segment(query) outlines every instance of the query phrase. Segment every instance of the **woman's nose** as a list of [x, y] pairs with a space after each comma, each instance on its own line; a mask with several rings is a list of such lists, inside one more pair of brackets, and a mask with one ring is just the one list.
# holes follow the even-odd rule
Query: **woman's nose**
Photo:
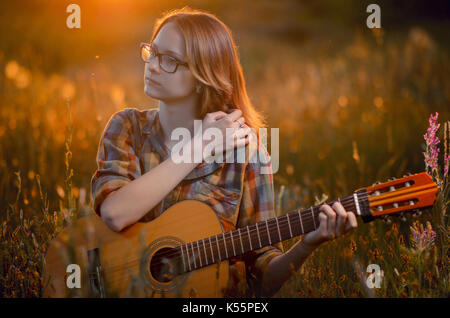
[[145, 64], [146, 68], [147, 66], [149, 70], [154, 73], [159, 73], [160, 71], [159, 62], [157, 57], [152, 57], [154, 58], [150, 58], [150, 60], [146, 63]]

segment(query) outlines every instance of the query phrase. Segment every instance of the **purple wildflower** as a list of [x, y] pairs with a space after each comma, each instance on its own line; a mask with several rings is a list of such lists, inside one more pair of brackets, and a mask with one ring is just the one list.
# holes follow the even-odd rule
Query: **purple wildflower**
[[426, 152], [424, 153], [425, 159], [426, 169], [436, 170], [437, 166], [439, 150], [438, 145], [440, 142], [439, 138], [436, 135], [437, 130], [438, 130], [441, 124], [437, 123], [438, 113], [436, 112], [434, 117], [431, 113], [429, 120], [430, 127], [427, 129], [427, 133], [423, 136], [426, 142]]
[[434, 231], [433, 230], [431, 225], [429, 221], [426, 222], [426, 229], [424, 229], [423, 225], [416, 221], [412, 227], [410, 227], [412, 233], [413, 239], [413, 247], [417, 250], [422, 250], [431, 248], [434, 245], [436, 236], [436, 232]]

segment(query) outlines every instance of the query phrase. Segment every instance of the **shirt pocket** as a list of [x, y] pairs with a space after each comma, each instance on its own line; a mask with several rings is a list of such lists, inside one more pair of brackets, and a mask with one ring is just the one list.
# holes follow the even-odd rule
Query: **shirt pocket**
[[206, 182], [202, 180], [196, 180], [192, 185], [188, 195], [186, 199], [192, 199], [201, 201], [207, 204], [213, 208], [216, 213], [232, 222], [234, 224], [240, 196], [240, 191], [233, 189], [226, 188], [210, 183]]

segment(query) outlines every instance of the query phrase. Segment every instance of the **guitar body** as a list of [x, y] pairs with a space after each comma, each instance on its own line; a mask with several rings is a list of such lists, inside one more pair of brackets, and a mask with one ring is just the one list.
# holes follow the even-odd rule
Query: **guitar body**
[[149, 266], [156, 258], [158, 263], [162, 259], [154, 257], [181, 245], [215, 235], [223, 232], [223, 227], [217, 215], [207, 204], [193, 200], [186, 200], [175, 204], [154, 220], [146, 223], [137, 223], [117, 233], [109, 229], [97, 215], [82, 217], [71, 226], [66, 228], [51, 241], [46, 254], [46, 264], [44, 268], [44, 297], [221, 297], [228, 282], [228, 261], [225, 260], [187, 273], [164, 279]]

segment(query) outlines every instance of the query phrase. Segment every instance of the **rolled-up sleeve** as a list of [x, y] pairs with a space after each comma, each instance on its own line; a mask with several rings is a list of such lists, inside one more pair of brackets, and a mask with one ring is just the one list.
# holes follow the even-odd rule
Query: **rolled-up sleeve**
[[91, 179], [91, 198], [92, 206], [96, 213], [100, 216], [100, 207], [102, 203], [110, 193], [124, 186], [141, 175], [139, 159], [135, 152], [135, 140], [134, 136], [135, 130], [129, 117], [127, 110], [123, 110], [112, 115], [106, 126], [99, 143], [96, 161], [97, 163], [97, 169]]
[[[259, 153], [259, 159], [254, 162], [249, 162], [246, 167], [241, 204], [240, 209], [238, 223], [238, 227], [243, 227], [257, 222], [276, 217], [275, 211], [273, 178], [269, 154], [264, 146], [260, 144], [259, 149], [255, 154]], [[251, 289], [254, 294], [258, 295], [261, 290], [261, 284], [263, 275], [271, 259], [283, 253], [283, 246], [280, 242], [245, 254], [244, 259], [246, 266], [246, 278]]]

